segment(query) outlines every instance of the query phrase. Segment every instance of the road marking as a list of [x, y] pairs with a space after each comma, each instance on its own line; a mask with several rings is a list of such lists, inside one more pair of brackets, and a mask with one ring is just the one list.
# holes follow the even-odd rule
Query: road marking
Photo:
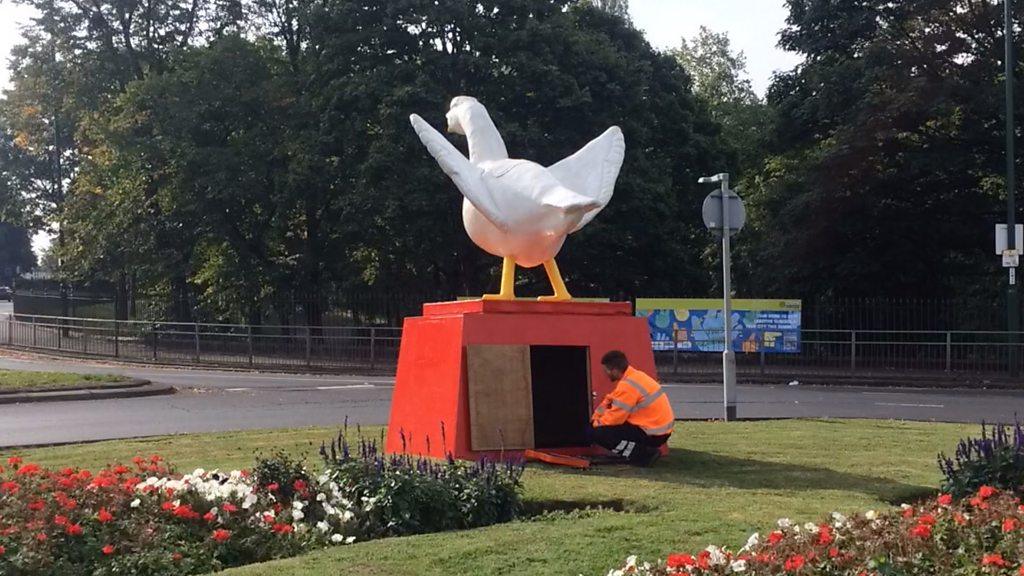
[[328, 386], [320, 386], [315, 388], [318, 390], [327, 390], [350, 389], [359, 389], [372, 388], [376, 387], [372, 384], [366, 383], [361, 384], [350, 385]]
[[922, 404], [900, 403], [875, 403], [875, 405], [882, 406], [907, 407], [934, 408], [944, 408], [944, 405], [936, 404]]
[[688, 384], [662, 384], [661, 387], [666, 388], [721, 388], [721, 385], [710, 385]]
[[243, 391], [247, 391], [251, 389], [252, 388], [242, 387], [240, 388], [228, 388], [224, 390], [227, 391], [232, 392]]

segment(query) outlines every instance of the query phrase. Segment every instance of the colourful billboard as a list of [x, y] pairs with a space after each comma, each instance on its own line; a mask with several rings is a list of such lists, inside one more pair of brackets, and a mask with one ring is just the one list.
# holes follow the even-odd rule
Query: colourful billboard
[[[647, 318], [654, 350], [660, 351], [676, 349], [687, 352], [722, 352], [724, 348], [724, 317], [721, 299], [636, 299], [636, 315]], [[800, 300], [757, 300], [733, 299], [731, 321], [733, 351], [752, 353], [758, 352], [783, 354], [800, 352], [801, 314], [802, 304]]]

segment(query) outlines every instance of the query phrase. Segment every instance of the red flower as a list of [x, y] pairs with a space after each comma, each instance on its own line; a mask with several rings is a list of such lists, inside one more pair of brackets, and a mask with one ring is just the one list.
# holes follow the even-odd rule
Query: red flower
[[174, 503], [170, 501], [166, 501], [161, 504], [161, 509], [165, 511], [169, 511], [174, 509], [175, 507]]
[[39, 511], [45, 509], [45, 502], [41, 500], [36, 500], [28, 504], [28, 509], [34, 511]]
[[1009, 564], [1000, 554], [996, 553], [997, 554], [988, 554], [984, 555], [981, 561], [981, 566], [990, 566], [1005, 567], [1009, 565]]
[[266, 486], [267, 491], [271, 492], [275, 492], [279, 489], [279, 485], [276, 483], [271, 483], [267, 485]]
[[62, 515], [56, 515], [53, 520], [53, 523], [60, 526], [66, 526], [70, 523], [67, 517]]
[[114, 553], [115, 549], [113, 545], [109, 544], [106, 544], [101, 550], [101, 552], [105, 555], [110, 555]]
[[962, 526], [967, 524], [967, 520], [965, 516], [962, 514], [958, 512], [957, 511], [954, 515], [954, 520], [957, 524]]
[[279, 523], [275, 523], [272, 529], [275, 533], [282, 534], [287, 534], [292, 533], [294, 529], [291, 524]]
[[294, 480], [293, 486], [296, 491], [301, 492], [305, 491], [307, 487], [306, 482], [300, 479]]
[[995, 488], [990, 486], [985, 485], [980, 488], [978, 492], [978, 496], [982, 499], [986, 499], [996, 494], [999, 491]]
[[218, 529], [213, 531], [212, 535], [212, 539], [220, 543], [226, 542], [231, 536], [231, 532], [227, 530], [222, 529]]
[[834, 537], [830, 526], [826, 524], [824, 524], [819, 527], [818, 540], [818, 544], [824, 546], [830, 545], [834, 541]]
[[274, 522], [275, 518], [273, 514], [265, 513], [262, 518], [265, 523], [270, 523]]
[[15, 474], [20, 476], [31, 475], [37, 474], [41, 469], [38, 464], [30, 463], [20, 467]]
[[20, 490], [20, 486], [16, 483], [12, 481], [6, 481], [0, 484], [0, 492], [4, 492], [10, 494], [16, 494]]
[[71, 536], [78, 536], [82, 535], [84, 531], [80, 525], [76, 523], [77, 524], [72, 524], [68, 525], [65, 529], [66, 533]]
[[130, 468], [122, 465], [118, 465], [112, 469], [112, 472], [117, 475], [122, 475], [130, 472]]
[[1002, 531], [1005, 533], [1011, 532], [1016, 529], [1020, 527], [1020, 522], [1015, 518], [1008, 518], [1003, 521], [1002, 526]]
[[68, 510], [73, 510], [77, 508], [78, 504], [77, 500], [71, 498], [67, 498], [61, 503], [64, 508]]
[[112, 521], [114, 518], [114, 516], [104, 508], [101, 508], [96, 517], [100, 523], [106, 523]]
[[837, 558], [840, 554], [839, 550], [837, 548], [833, 547], [831, 548], [830, 548], [828, 552], [830, 558]]
[[672, 568], [681, 568], [694, 566], [696, 562], [693, 556], [689, 554], [670, 554], [667, 559], [666, 562], [667, 567]]
[[902, 516], [905, 518], [910, 518], [914, 516], [915, 515], [915, 511], [913, 507], [908, 507], [903, 509]]
[[0, 545], [0, 556], [2, 556], [5, 554], [6, 550], [4, 546]]
[[929, 514], [925, 514], [920, 516], [917, 520], [919, 524], [924, 524], [930, 526], [936, 525], [936, 519], [933, 515]]
[[989, 505], [984, 499], [979, 496], [971, 498], [969, 502], [971, 506], [981, 509], [988, 509]]
[[941, 494], [938, 498], [938, 503], [943, 506], [950, 506], [953, 501], [952, 495], [948, 494]]
[[44, 533], [37, 533], [35, 537], [37, 541], [41, 542], [45, 542], [47, 539], [47, 535]]
[[784, 538], [784, 533], [780, 531], [772, 531], [768, 536], [768, 543], [773, 546], [781, 542]]
[[200, 514], [192, 510], [191, 506], [186, 504], [187, 505], [180, 505], [175, 508], [172, 513], [175, 517], [181, 518], [187, 520], [194, 520], [200, 518]]
[[806, 560], [804, 556], [797, 554], [787, 558], [784, 564], [784, 569], [788, 572], [794, 572], [798, 571], [804, 567]]
[[697, 567], [703, 570], [706, 570], [710, 568], [710, 552], [707, 550], [701, 550], [696, 558], [696, 563]]
[[238, 508], [234, 505], [230, 503], [224, 503], [221, 507], [223, 511], [230, 513], [237, 512]]
[[7, 461], [8, 465], [13, 467], [18, 465], [23, 462], [22, 458], [16, 456], [12, 456], [7, 459]]
[[216, 519], [216, 515], [211, 511], [213, 510], [209, 511], [203, 515], [203, 519], [208, 522], [212, 522]]
[[176, 552], [172, 554], [171, 558], [173, 562], [178, 562], [182, 560], [183, 556], [180, 552]]
[[915, 537], [926, 539], [930, 538], [932, 534], [932, 529], [930, 525], [924, 524], [918, 524], [911, 529], [910, 534]]

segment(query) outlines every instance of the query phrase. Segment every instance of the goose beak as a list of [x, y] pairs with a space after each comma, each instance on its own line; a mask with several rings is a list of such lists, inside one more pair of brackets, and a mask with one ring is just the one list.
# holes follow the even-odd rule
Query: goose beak
[[452, 109], [446, 115], [448, 132], [456, 134], [464, 135], [465, 133], [455, 109]]

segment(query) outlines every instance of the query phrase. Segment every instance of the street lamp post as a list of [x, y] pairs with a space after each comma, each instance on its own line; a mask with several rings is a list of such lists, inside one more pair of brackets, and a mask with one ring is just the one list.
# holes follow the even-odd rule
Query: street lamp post
[[[1015, 67], [1013, 37], [1013, 0], [1004, 0], [1005, 80], [1006, 106], [1006, 185], [1007, 207], [1007, 248], [1012, 251], [1019, 248], [1016, 244], [1015, 184], [1015, 130], [1014, 107], [1014, 77]], [[1010, 267], [1007, 288], [1007, 327], [1009, 334], [1009, 355], [1010, 373], [1012, 377], [1018, 376], [1019, 372], [1017, 348], [1020, 314], [1015, 267]]]

